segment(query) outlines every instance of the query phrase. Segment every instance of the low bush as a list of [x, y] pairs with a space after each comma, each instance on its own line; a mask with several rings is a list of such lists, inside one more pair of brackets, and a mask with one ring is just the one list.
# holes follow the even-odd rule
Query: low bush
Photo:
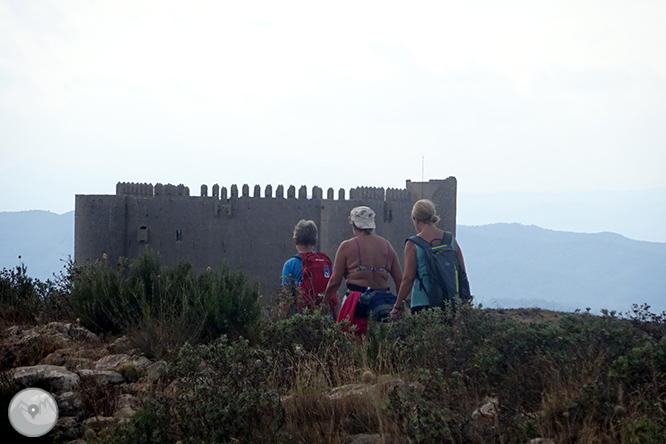
[[0, 320], [7, 324], [34, 323], [39, 315], [42, 301], [47, 291], [48, 284], [32, 278], [27, 275], [27, 268], [23, 263], [13, 269], [3, 269], [0, 273]]
[[402, 433], [409, 438], [409, 442], [420, 443], [479, 443], [486, 442], [476, 435], [473, 427], [472, 414], [476, 404], [475, 394], [469, 392], [469, 387], [465, 383], [461, 374], [457, 372], [449, 374], [441, 369], [420, 369], [418, 373], [418, 381], [422, 388], [417, 389], [412, 386], [410, 390], [393, 389], [389, 393], [385, 408], [386, 415], [397, 425]]
[[268, 377], [273, 365], [271, 355], [256, 347], [251, 347], [248, 341], [241, 338], [233, 341], [224, 336], [210, 344], [193, 347], [187, 344], [181, 350], [169, 373], [174, 382], [171, 394], [159, 397], [136, 415], [131, 423], [117, 431], [112, 437], [108, 437], [105, 442], [117, 444], [126, 443], [178, 442], [185, 443], [260, 443], [276, 442], [284, 419], [284, 413], [277, 390], [268, 386]]
[[345, 325], [334, 321], [331, 317], [318, 311], [308, 311], [303, 313], [297, 313], [287, 318], [268, 322], [262, 330], [262, 346], [272, 354], [275, 364], [273, 379], [278, 386], [287, 389], [320, 384], [325, 387], [332, 387], [349, 381], [357, 366], [359, 355], [352, 333], [345, 332]]
[[258, 283], [252, 286], [241, 271], [233, 273], [224, 265], [219, 271], [209, 270], [197, 275], [189, 263], [181, 263], [171, 267], [161, 267], [158, 254], [148, 250], [143, 255], [130, 263], [123, 259], [115, 269], [102, 262], [96, 262], [72, 266], [70, 270], [72, 316], [80, 319], [85, 326], [98, 333], [127, 334], [134, 345], [150, 357], [161, 358], [172, 356], [185, 342], [194, 343], [211, 341], [223, 334], [252, 337], [257, 335], [260, 312]]

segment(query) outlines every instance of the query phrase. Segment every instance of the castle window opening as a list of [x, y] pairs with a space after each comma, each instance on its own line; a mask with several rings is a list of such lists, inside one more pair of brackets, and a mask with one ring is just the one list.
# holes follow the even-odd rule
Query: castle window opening
[[137, 233], [137, 242], [140, 243], [148, 243], [148, 227], [145, 225], [143, 225], [138, 228]]
[[183, 239], [182, 232], [183, 231], [179, 229], [177, 230], [176, 231], [176, 240], [177, 242], [181, 242]]

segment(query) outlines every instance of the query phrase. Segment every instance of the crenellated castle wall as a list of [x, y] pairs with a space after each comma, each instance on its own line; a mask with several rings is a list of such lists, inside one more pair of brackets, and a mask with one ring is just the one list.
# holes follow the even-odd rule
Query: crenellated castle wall
[[224, 187], [201, 185], [199, 196], [190, 196], [189, 188], [184, 185], [117, 183], [115, 195], [77, 195], [75, 214], [75, 262], [99, 259], [105, 254], [111, 264], [121, 257], [136, 258], [148, 247], [159, 252], [164, 265], [172, 265], [182, 260], [189, 260], [197, 270], [220, 266], [225, 261], [233, 270], [242, 266], [246, 274], [260, 279], [263, 297], [269, 300], [278, 292], [283, 262], [296, 253], [292, 237], [294, 225], [301, 219], [313, 219], [319, 228], [319, 242], [317, 249], [326, 253], [333, 259], [339, 244], [353, 235], [347, 217], [354, 206], [367, 205], [376, 212], [377, 233], [390, 241], [401, 260], [405, 239], [415, 233], [410, 213], [414, 202], [423, 197], [433, 199], [442, 220], [437, 226], [455, 233], [456, 213], [456, 181], [453, 176], [443, 180], [432, 180], [428, 182], [407, 182], [404, 189], [364, 187], [351, 188], [347, 197], [344, 189], [323, 191], [320, 187], [288, 187], [267, 185], [263, 190], [257, 184], [251, 189], [248, 185]]

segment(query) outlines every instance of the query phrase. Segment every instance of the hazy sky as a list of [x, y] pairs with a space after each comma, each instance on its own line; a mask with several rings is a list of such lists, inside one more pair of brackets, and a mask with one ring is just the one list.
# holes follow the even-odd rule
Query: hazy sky
[[185, 184], [197, 196], [201, 184], [297, 185], [346, 188], [357, 186], [404, 187], [405, 181], [457, 176], [461, 193], [512, 191], [555, 192], [644, 189], [666, 185], [666, 2], [661, 0], [487, 1], [204, 1], [70, 0], [50, 1], [0, 0], [0, 212], [39, 209], [61, 213], [74, 209], [74, 194], [114, 194], [116, 181]]

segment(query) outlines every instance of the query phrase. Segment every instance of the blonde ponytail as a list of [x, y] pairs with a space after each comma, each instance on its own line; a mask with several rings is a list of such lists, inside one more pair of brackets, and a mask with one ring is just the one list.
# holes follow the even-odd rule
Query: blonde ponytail
[[421, 199], [416, 202], [413, 207], [412, 212], [412, 216], [417, 220], [421, 221], [425, 223], [430, 223], [435, 224], [442, 219], [436, 214], [435, 206], [433, 202], [427, 199]]

